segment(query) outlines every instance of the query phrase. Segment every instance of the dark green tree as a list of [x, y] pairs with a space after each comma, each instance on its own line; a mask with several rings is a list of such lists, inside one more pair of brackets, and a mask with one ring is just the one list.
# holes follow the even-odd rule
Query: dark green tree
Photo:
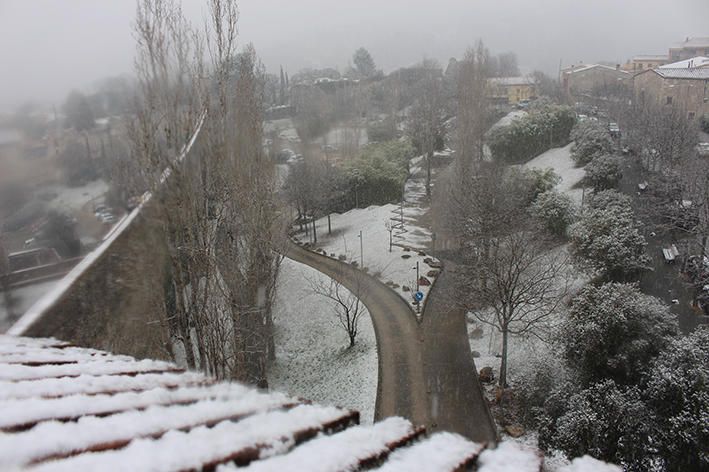
[[63, 107], [63, 110], [66, 116], [69, 125], [78, 131], [83, 131], [91, 129], [95, 126], [95, 120], [93, 111], [88, 100], [85, 95], [77, 91], [72, 91], [68, 96]]

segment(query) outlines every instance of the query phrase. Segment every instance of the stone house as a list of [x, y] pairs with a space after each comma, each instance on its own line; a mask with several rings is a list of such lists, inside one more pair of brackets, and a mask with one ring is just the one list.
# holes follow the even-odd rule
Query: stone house
[[581, 65], [573, 66], [563, 69], [561, 73], [561, 82], [563, 89], [568, 96], [589, 95], [606, 95], [627, 87], [631, 78], [631, 74], [621, 69], [619, 65], [614, 67], [598, 64], [592, 64], [590, 65]]
[[529, 100], [536, 97], [536, 81], [531, 77], [500, 77], [490, 79], [488, 83], [489, 87], [489, 97], [496, 103], [515, 104], [523, 100]]
[[693, 119], [709, 113], [709, 68], [660, 68], [652, 70], [647, 70], [636, 75], [633, 80], [635, 95], [642, 101], [651, 101], [659, 105], [670, 106], [685, 110], [689, 119]]
[[674, 46], [669, 49], [669, 57], [670, 61], [679, 61], [691, 58], [697, 56], [709, 56], [709, 37], [697, 37], [693, 38], [687, 37], [686, 40]]
[[621, 68], [627, 72], [636, 73], [644, 70], [657, 68], [666, 64], [669, 62], [668, 55], [636, 55]]

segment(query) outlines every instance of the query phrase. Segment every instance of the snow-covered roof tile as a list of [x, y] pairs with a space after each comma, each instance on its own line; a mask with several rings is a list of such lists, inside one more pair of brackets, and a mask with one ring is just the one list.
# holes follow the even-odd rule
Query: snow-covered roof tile
[[709, 68], [658, 68], [653, 71], [665, 79], [680, 79], [703, 80], [709, 80]]
[[[539, 452], [504, 443], [495, 450], [450, 433], [438, 433], [426, 439], [423, 429], [402, 418], [388, 418], [373, 425], [359, 427], [359, 413], [339, 408], [309, 404], [282, 394], [265, 392], [235, 383], [217, 382], [199, 373], [179, 371], [174, 365], [162, 361], [138, 360], [101, 351], [79, 348], [57, 340], [0, 337], [0, 469], [44, 471], [106, 470], [164, 471], [218, 469], [225, 471], [246, 466], [251, 470], [338, 471], [377, 467], [386, 472], [417, 470], [428, 471], [456, 471], [474, 467], [481, 471], [541, 471], [542, 458]], [[568, 470], [584, 470], [592, 459], [585, 459]]]
[[660, 66], [659, 69], [669, 69], [692, 68], [696, 68], [705, 67], [709, 66], [709, 57], [698, 56], [692, 58]]

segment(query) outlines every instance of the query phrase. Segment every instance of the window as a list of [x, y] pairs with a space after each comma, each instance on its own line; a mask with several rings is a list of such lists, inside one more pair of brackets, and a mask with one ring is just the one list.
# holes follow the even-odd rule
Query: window
[[687, 114], [688, 120], [692, 120], [694, 119], [696, 115], [695, 112], [691, 111]]
[[673, 101], [673, 97], [671, 96], [667, 96], [666, 99], [666, 104], [668, 105], [672, 105]]

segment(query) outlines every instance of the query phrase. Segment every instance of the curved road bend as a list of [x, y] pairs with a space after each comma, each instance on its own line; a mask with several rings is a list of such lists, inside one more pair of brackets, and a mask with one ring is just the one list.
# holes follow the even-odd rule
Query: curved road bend
[[287, 257], [307, 265], [339, 281], [354, 293], [359, 278], [363, 285], [361, 300], [367, 307], [372, 318], [377, 341], [379, 372], [375, 416], [376, 420], [390, 416], [403, 416], [418, 424], [425, 425], [428, 431], [442, 430], [456, 432], [478, 442], [497, 442], [496, 429], [481, 390], [471, 355], [463, 312], [454, 307], [453, 274], [443, 271], [429, 295], [421, 325], [417, 322], [411, 308], [394, 291], [376, 279], [344, 263], [312, 252], [290, 242]]
[[358, 281], [361, 283], [360, 298], [367, 308], [373, 321], [377, 343], [379, 375], [375, 413], [375, 421], [390, 416], [400, 416], [410, 419], [414, 424], [429, 425], [429, 409], [423, 365], [423, 352], [419, 328], [412, 311], [404, 300], [388, 287], [373, 277], [349, 265], [322, 255], [311, 252], [289, 241], [286, 257], [309, 266], [338, 281], [355, 294]]

